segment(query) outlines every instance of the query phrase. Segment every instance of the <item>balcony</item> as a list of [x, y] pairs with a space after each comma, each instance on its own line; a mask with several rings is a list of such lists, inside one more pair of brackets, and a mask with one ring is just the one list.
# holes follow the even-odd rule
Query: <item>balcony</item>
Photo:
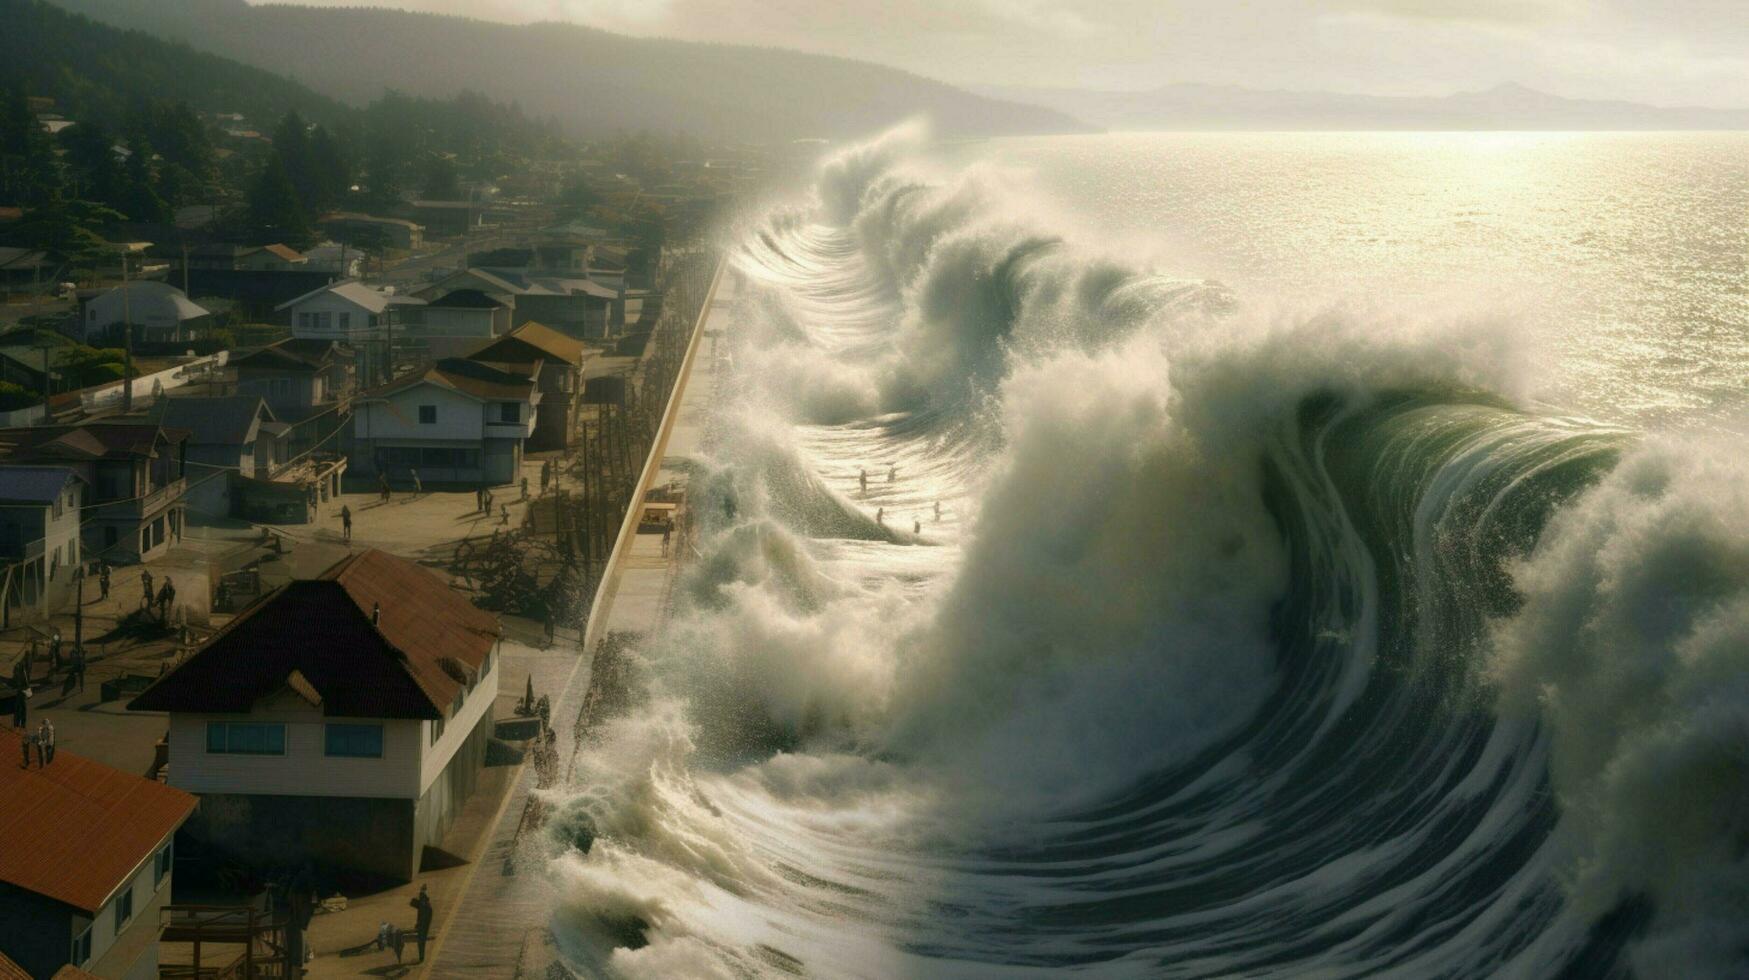
[[[180, 477], [159, 487], [133, 502], [138, 507], [134, 512], [143, 517], [158, 512], [183, 495], [188, 487], [186, 477]], [[117, 505], [119, 509], [128, 509], [124, 506]]]

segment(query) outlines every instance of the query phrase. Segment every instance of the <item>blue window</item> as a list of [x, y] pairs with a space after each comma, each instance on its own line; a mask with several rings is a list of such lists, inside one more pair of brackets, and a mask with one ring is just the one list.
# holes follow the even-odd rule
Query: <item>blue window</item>
[[159, 887], [171, 871], [173, 862], [173, 841], [159, 850], [155, 856], [154, 867], [154, 888]]
[[325, 725], [325, 755], [333, 757], [381, 758], [383, 754], [383, 726], [376, 724], [331, 724]]
[[83, 966], [91, 957], [93, 924], [87, 926], [81, 934], [73, 940], [70, 952], [70, 962], [76, 966]]
[[214, 754], [285, 755], [285, 726], [281, 724], [222, 722], [208, 722], [207, 727], [207, 752]]
[[130, 920], [133, 914], [133, 895], [132, 882], [130, 881], [116, 898], [114, 908], [114, 932], [119, 935]]

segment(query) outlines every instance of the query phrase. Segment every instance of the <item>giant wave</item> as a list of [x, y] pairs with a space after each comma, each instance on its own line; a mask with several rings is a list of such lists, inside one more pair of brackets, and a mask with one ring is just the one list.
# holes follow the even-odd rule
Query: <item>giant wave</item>
[[1520, 406], [1521, 368], [1509, 321], [1331, 310], [1257, 312], [1216, 284], [1175, 279], [1088, 248], [1027, 204], [1020, 179], [995, 172], [932, 173], [917, 160], [918, 132], [901, 130], [826, 163], [811, 201], [753, 217], [735, 235], [734, 268], [751, 286], [732, 340], [739, 377], [699, 468], [700, 549], [671, 627], [634, 653], [637, 706], [592, 732], [555, 825], [556, 932], [568, 963], [586, 975], [639, 976], [1574, 976], [1730, 976], [1749, 963], [1749, 485], [1739, 453], [1698, 438], [1654, 437]]

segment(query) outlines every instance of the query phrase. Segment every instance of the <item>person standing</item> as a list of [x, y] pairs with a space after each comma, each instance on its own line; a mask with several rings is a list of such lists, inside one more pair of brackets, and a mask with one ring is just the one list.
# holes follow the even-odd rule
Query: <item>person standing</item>
[[433, 917], [433, 908], [427, 892], [427, 887], [422, 885], [417, 897], [408, 903], [416, 910], [415, 936], [419, 951], [419, 963], [425, 962], [426, 946]]
[[160, 617], [162, 621], [168, 622], [168, 613], [173, 603], [175, 595], [175, 590], [170, 578], [166, 576], [158, 597], [158, 601], [160, 608]]
[[39, 763], [44, 768], [53, 761], [55, 750], [55, 734], [53, 726], [48, 719], [44, 718], [39, 727], [37, 734], [37, 744]]
[[30, 766], [32, 753], [36, 740], [36, 734], [26, 731], [21, 739], [21, 744], [23, 759], [23, 768], [28, 769]]
[[415, 496], [422, 494], [422, 483], [416, 469], [410, 469], [410, 474]]
[[107, 600], [110, 590], [110, 567], [107, 561], [100, 561], [99, 570], [99, 578], [101, 598]]
[[896, 464], [890, 464], [889, 472], [887, 478], [887, 482], [890, 483], [896, 482], [896, 477], [897, 469]]
[[859, 484], [860, 492], [865, 495], [867, 494], [868, 478], [866, 468], [859, 468]]
[[142, 569], [141, 576], [143, 594], [141, 604], [143, 608], [149, 609], [153, 603], [155, 595], [153, 577], [149, 569]]
[[340, 513], [343, 532], [343, 540], [349, 543], [352, 539], [352, 515], [348, 506], [344, 505]]
[[878, 524], [884, 526], [884, 507], [877, 508], [876, 520]]
[[525, 501], [529, 498], [529, 481], [527, 477], [523, 476], [520, 481], [521, 499]]
[[14, 689], [13, 704], [13, 727], [23, 731], [27, 728], [28, 718], [28, 700], [29, 678], [23, 662], [21, 660], [14, 672], [13, 685]]
[[385, 473], [379, 473], [379, 490], [381, 502], [387, 503], [390, 499], [391, 495], [389, 482]]

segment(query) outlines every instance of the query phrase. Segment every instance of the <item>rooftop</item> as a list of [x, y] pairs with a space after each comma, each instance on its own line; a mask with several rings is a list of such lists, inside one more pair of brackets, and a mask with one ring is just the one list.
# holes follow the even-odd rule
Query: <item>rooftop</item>
[[468, 355], [470, 359], [491, 363], [527, 363], [537, 359], [556, 360], [575, 367], [581, 365], [584, 359], [584, 345], [579, 341], [535, 321], [529, 321], [503, 337], [488, 341]]
[[49, 466], [11, 465], [0, 464], [0, 501], [50, 504], [58, 498], [69, 482], [79, 481], [79, 477], [70, 468]]
[[[316, 579], [290, 582], [245, 610], [196, 653], [133, 700], [129, 709], [210, 713], [247, 713], [255, 702], [289, 688], [335, 717], [435, 719], [445, 717], [464, 685], [477, 674], [499, 636], [499, 622], [418, 564], [372, 549], [346, 558]], [[372, 624], [372, 610], [381, 607], [380, 624]]]
[[186, 429], [190, 432], [190, 442], [199, 445], [242, 445], [247, 442], [257, 419], [273, 420], [274, 416], [261, 397], [244, 395], [225, 396], [194, 396], [165, 398], [159, 404], [159, 419], [165, 425]]
[[438, 308], [465, 309], [475, 310], [484, 309], [494, 310], [504, 308], [504, 304], [477, 289], [459, 289], [451, 291], [440, 298], [429, 303], [429, 307]]
[[469, 359], [445, 358], [425, 368], [368, 391], [366, 398], [382, 398], [425, 384], [431, 384], [450, 389], [483, 401], [528, 399], [535, 385], [531, 378]]
[[[15, 764], [0, 765], [0, 798], [7, 802], [0, 810], [0, 880], [95, 915], [118, 888], [191, 813], [197, 801], [188, 793], [113, 768], [66, 751], [57, 751], [53, 762], [46, 767], [21, 768]], [[9, 760], [19, 755], [20, 733], [0, 728], [0, 751]]]

